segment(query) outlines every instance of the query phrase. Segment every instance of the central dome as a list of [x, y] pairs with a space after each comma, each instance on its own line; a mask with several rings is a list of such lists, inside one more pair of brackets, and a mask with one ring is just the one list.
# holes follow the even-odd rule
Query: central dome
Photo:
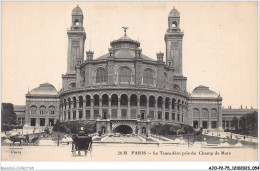
[[111, 47], [115, 49], [116, 51], [120, 49], [129, 49], [134, 50], [140, 47], [140, 42], [137, 41], [130, 38], [126, 35], [124, 35], [124, 36], [118, 39], [113, 41], [110, 43]]
[[[112, 40], [114, 41], [110, 42], [111, 50], [112, 48], [115, 52], [115, 58], [126, 59], [131, 59], [135, 58], [135, 52], [140, 46], [140, 42], [132, 39], [125, 34], [124, 36], [116, 40]], [[109, 53], [106, 54], [101, 56], [95, 59], [96, 60], [104, 60], [108, 58], [109, 57]], [[142, 59], [147, 60], [153, 61], [155, 60], [141, 53], [140, 56]]]

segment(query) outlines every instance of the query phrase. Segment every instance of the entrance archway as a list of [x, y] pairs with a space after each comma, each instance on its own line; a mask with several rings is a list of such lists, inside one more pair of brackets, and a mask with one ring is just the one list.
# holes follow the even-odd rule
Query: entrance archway
[[133, 130], [130, 126], [126, 125], [119, 125], [119, 126], [115, 128], [115, 131], [116, 133], [129, 134], [133, 133]]
[[146, 128], [144, 127], [142, 127], [142, 134], [146, 134]]

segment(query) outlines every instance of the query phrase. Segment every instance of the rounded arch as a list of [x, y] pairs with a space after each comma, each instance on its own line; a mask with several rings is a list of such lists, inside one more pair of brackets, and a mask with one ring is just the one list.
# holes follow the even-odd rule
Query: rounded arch
[[133, 128], [132, 128], [128, 125], [120, 125], [115, 128], [114, 129], [115, 134], [116, 133], [127, 134], [132, 134], [134, 132]]
[[83, 96], [80, 95], [79, 98], [79, 107], [82, 108], [83, 106]]
[[140, 97], [140, 106], [142, 107], [146, 107], [147, 103], [147, 99], [146, 95], [142, 94]]
[[202, 111], [202, 116], [203, 118], [207, 118], [209, 116], [209, 112], [207, 108], [203, 108]]
[[118, 106], [118, 95], [116, 94], [112, 94], [111, 97], [111, 105], [114, 106]]
[[50, 105], [49, 108], [49, 113], [50, 115], [54, 115], [55, 113], [55, 107], [52, 105]]
[[71, 98], [69, 96], [68, 101], [68, 107], [71, 108]]
[[74, 21], [74, 25], [77, 26], [81, 25], [80, 24], [80, 23], [79, 19], [75, 19]]
[[73, 100], [73, 108], [76, 108], [76, 97], [74, 95]]
[[95, 75], [96, 83], [102, 83], [107, 82], [107, 70], [105, 68], [101, 67], [97, 68], [95, 71]]
[[102, 97], [102, 106], [108, 106], [108, 104], [109, 98], [107, 94], [103, 94]]
[[172, 100], [172, 109], [175, 109], [176, 103], [176, 99], [174, 97]]
[[158, 108], [162, 108], [163, 102], [163, 97], [161, 96], [159, 96], [157, 102], [157, 106]]
[[41, 105], [39, 109], [40, 109], [40, 114], [42, 115], [46, 113], [46, 107], [43, 105]]
[[153, 85], [154, 83], [155, 76], [155, 72], [150, 68], [147, 68], [143, 70], [143, 82], [144, 84]]
[[127, 106], [128, 104], [128, 98], [127, 94], [122, 94], [120, 98], [120, 105], [123, 106]]
[[167, 97], [165, 99], [165, 108], [168, 109], [169, 109], [169, 105], [170, 99], [171, 98]]
[[137, 101], [138, 99], [136, 94], [132, 94], [130, 97], [130, 106], [137, 106]]
[[30, 107], [30, 114], [32, 115], [36, 115], [37, 110], [37, 106], [33, 105]]
[[118, 126], [122, 125], [126, 125], [132, 128], [132, 129], [135, 133], [136, 127], [137, 126], [133, 123], [125, 121], [120, 121], [122, 122], [113, 123], [112, 126], [112, 131], [115, 132], [115, 130]]
[[132, 73], [133, 73], [131, 69], [127, 66], [123, 66], [119, 68], [118, 71], [118, 82], [126, 82], [130, 83], [132, 80]]
[[66, 110], [67, 104], [67, 102], [65, 98], [63, 101], [63, 105]]
[[30, 108], [30, 109], [34, 109], [37, 110], [37, 106], [36, 105], [32, 105]]
[[200, 112], [198, 108], [193, 108], [193, 117], [199, 118]]
[[155, 96], [151, 95], [150, 97], [149, 95], [149, 107], [155, 107]]
[[211, 111], [211, 117], [217, 117], [218, 113], [218, 112], [216, 108], [212, 108]]
[[86, 107], [90, 107], [91, 105], [91, 96], [89, 95], [87, 95], [85, 96], [86, 100]]
[[177, 110], [180, 110], [181, 101], [182, 100], [178, 99], [177, 104]]
[[96, 94], [93, 96], [94, 102], [94, 106], [99, 106], [99, 96], [100, 95]]
[[175, 28], [179, 26], [178, 25], [176, 21], [173, 21], [171, 26], [173, 27], [171, 28]]

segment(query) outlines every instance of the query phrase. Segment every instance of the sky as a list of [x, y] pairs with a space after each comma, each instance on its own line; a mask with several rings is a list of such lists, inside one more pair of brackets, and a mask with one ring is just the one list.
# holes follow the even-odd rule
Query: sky
[[168, 26], [168, 14], [174, 6], [179, 11], [181, 16], [180, 27], [184, 33], [183, 44], [183, 75], [187, 77], [187, 91], [192, 92], [198, 85], [204, 85], [223, 96], [223, 107], [231, 106], [239, 109], [240, 105], [257, 108], [258, 80], [258, 61], [257, 2], [77, 2], [2, 2], [2, 51], [1, 55], [2, 61], [2, 93], [1, 101], [21, 105], [25, 105], [25, 94], [30, 90], [46, 82], [53, 84], [59, 90], [62, 86], [61, 75], [66, 73], [67, 61], [67, 30], [71, 25], [71, 12], [78, 4], [83, 11], [84, 19], [83, 23], [87, 36], [85, 43], [85, 51], [91, 49], [94, 53], [95, 58], [107, 53], [111, 41], [125, 35], [121, 26], [128, 26], [127, 34], [131, 38], [141, 42], [142, 53], [156, 60], [156, 53], [160, 51], [165, 53], [164, 35]]

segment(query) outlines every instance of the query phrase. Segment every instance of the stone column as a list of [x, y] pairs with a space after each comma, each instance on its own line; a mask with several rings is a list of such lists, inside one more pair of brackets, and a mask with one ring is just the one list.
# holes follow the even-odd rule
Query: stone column
[[146, 110], [146, 119], [149, 115], [149, 97], [147, 97]]
[[94, 108], [93, 110], [94, 103], [94, 99], [91, 99], [91, 103], [90, 114], [90, 119], [94, 119]]
[[99, 100], [99, 114], [102, 120], [102, 97], [100, 97]]
[[71, 102], [70, 115], [70, 120], [73, 120], [73, 104]]
[[121, 98], [118, 98], [118, 118], [121, 118]]
[[173, 121], [172, 120], [172, 100], [170, 98], [169, 105], [169, 120]]
[[86, 99], [83, 98], [83, 114], [82, 119], [85, 120], [86, 120]]
[[200, 108], [199, 111], [199, 115], [198, 128], [201, 128], [202, 126], [202, 122], [201, 118], [202, 112]]
[[111, 98], [109, 98], [108, 101], [109, 102], [108, 107], [108, 115], [110, 115], [106, 118], [110, 119], [112, 117], [111, 114], [112, 116], [111, 107]]
[[140, 99], [141, 98], [137, 97], [137, 118], [138, 116], [139, 114], [140, 116]]
[[218, 102], [218, 127], [221, 131], [222, 125], [222, 102], [220, 102], [222, 101]]
[[212, 128], [211, 121], [211, 111], [209, 111], [208, 115], [209, 113], [208, 120], [209, 124], [208, 125], [208, 129], [211, 129]]
[[162, 104], [162, 119], [165, 120], [165, 99], [163, 99]]
[[157, 99], [155, 99], [155, 114], [154, 119], [157, 120], [158, 120], [158, 108]]
[[76, 110], [75, 108], [76, 112], [76, 120], [79, 120], [79, 101], [80, 100], [76, 99]]
[[130, 118], [131, 113], [130, 115], [130, 108], [131, 110], [130, 105], [130, 98], [128, 98], [128, 107], [127, 118]]

